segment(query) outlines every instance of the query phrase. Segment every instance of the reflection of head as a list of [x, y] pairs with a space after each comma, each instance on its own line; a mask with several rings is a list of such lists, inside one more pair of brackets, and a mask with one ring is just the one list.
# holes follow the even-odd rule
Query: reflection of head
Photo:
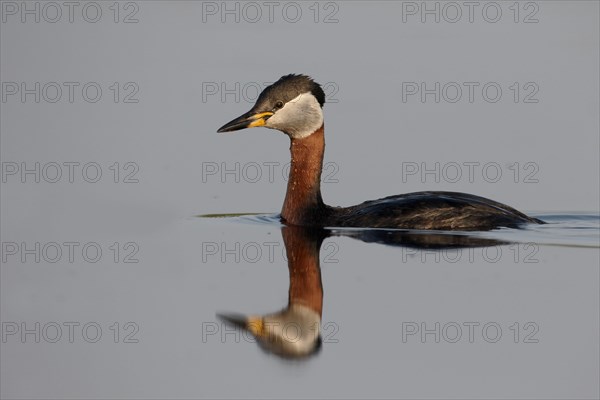
[[320, 348], [321, 341], [320, 334], [320, 328], [323, 300], [323, 293], [319, 260], [319, 253], [321, 244], [326, 235], [325, 231], [318, 229], [309, 229], [293, 226], [282, 227], [282, 235], [287, 255], [290, 280], [288, 302], [288, 307], [279, 312], [263, 316], [245, 317], [247, 316], [217, 315], [224, 321], [250, 332], [264, 350], [286, 358], [300, 358], [315, 354]]
[[320, 332], [320, 318], [319, 314], [307, 306], [300, 304], [291, 304], [289, 307], [277, 313], [267, 315], [263, 317], [245, 317], [226, 315], [218, 315], [224, 321], [246, 330], [253, 335], [264, 350], [286, 358], [300, 358], [315, 354], [320, 348], [321, 341]]

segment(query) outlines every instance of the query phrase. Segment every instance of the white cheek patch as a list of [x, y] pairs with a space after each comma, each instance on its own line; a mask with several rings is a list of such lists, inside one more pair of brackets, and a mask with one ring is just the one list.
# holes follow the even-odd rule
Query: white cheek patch
[[287, 134], [291, 137], [297, 139], [305, 138], [320, 128], [323, 123], [323, 116], [321, 106], [315, 97], [310, 93], [303, 93], [287, 103], [271, 117], [266, 122], [266, 127], [280, 130]]

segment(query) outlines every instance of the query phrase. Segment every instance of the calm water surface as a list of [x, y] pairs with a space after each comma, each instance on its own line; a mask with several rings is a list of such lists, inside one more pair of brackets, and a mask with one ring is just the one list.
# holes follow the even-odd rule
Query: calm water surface
[[[0, 40], [2, 81], [14, 89], [26, 86], [28, 93], [9, 94], [0, 105], [0, 156], [3, 165], [33, 167], [39, 162], [42, 177], [3, 174], [0, 200], [2, 256], [0, 272], [0, 397], [13, 399], [184, 398], [599, 398], [600, 269], [598, 169], [599, 5], [598, 1], [499, 2], [503, 19], [490, 23], [481, 12], [494, 16], [496, 7], [476, 5], [473, 23], [463, 2], [460, 22], [422, 22], [420, 14], [404, 16], [405, 8], [430, 2], [381, 1], [295, 2], [303, 8], [302, 20], [294, 24], [281, 18], [282, 5], [275, 6], [275, 23], [268, 22], [268, 2], [235, 2], [251, 18], [258, 3], [263, 12], [258, 23], [203, 12], [226, 2], [160, 1], [99, 2], [102, 20], [93, 24], [81, 19], [83, 7], [74, 6], [74, 24], [63, 1], [61, 21], [52, 23], [55, 8], [39, 2], [8, 2]], [[499, 201], [549, 222], [545, 225], [478, 233], [440, 233], [338, 229], [322, 232], [284, 229], [272, 213], [280, 211], [286, 187], [289, 140], [280, 133], [260, 128], [232, 135], [216, 135], [217, 128], [251, 108], [264, 84], [291, 72], [309, 74], [327, 88], [324, 200], [331, 205], [346, 206], [395, 194], [427, 190], [445, 190], [471, 193]], [[246, 317], [274, 314], [290, 323], [289, 338], [296, 333], [293, 323], [302, 324], [303, 342], [311, 355], [298, 359], [232, 325]], [[104, 175], [97, 183], [84, 179], [80, 170], [88, 163], [98, 163]], [[101, 101], [86, 102], [80, 90], [95, 81], [103, 90]], [[402, 96], [405, 82], [412, 87], [441, 88], [434, 94]], [[473, 180], [465, 167], [458, 182], [439, 174], [477, 163]], [[72, 182], [66, 167], [55, 184], [52, 166], [79, 163]], [[482, 89], [490, 84], [503, 90], [500, 100], [489, 102]], [[13, 7], [34, 9], [44, 13], [38, 24], [27, 10], [27, 24]], [[198, 219], [197, 214], [256, 212], [261, 214]], [[501, 180], [482, 173], [488, 162], [500, 168]], [[123, 21], [134, 10], [137, 23], [115, 23], [115, 10]], [[438, 9], [454, 16], [454, 2], [440, 2]], [[470, 101], [465, 83], [477, 83], [474, 101]], [[74, 102], [68, 100], [67, 82], [76, 82]], [[53, 103], [54, 84], [62, 88], [62, 99]], [[449, 100], [457, 86], [463, 89], [460, 101]], [[406, 167], [417, 165], [422, 174], [406, 174]], [[336, 23], [315, 23], [316, 10], [320, 21], [334, 16]], [[30, 91], [39, 82], [39, 103]]]
[[[35, 321], [41, 322], [40, 343], [35, 343], [35, 335], [8, 335], [3, 346], [3, 368], [10, 390], [33, 397], [89, 396], [91, 387], [97, 397], [243, 397], [250, 393], [259, 397], [484, 397], [492, 394], [501, 397], [560, 397], [575, 392], [593, 398], [598, 371], [599, 215], [588, 213], [533, 214], [549, 223], [520, 230], [505, 229], [478, 233], [440, 233], [334, 229], [320, 236], [323, 242], [315, 257], [322, 281], [322, 319], [320, 325], [320, 346], [307, 357], [290, 360], [259, 344], [250, 333], [225, 322], [216, 315], [264, 315], [284, 311], [292, 299], [287, 256], [314, 239], [314, 233], [291, 232], [284, 243], [281, 225], [274, 214], [247, 215], [216, 218], [190, 217], [165, 223], [161, 229], [150, 229], [138, 245], [145, 251], [131, 257], [139, 263], [115, 263], [111, 252], [96, 263], [21, 265], [15, 262], [3, 265], [3, 288], [3, 321], [26, 322], [31, 330]], [[93, 325], [84, 337], [83, 324], [91, 322], [101, 327], [103, 336], [95, 343]], [[65, 324], [78, 321], [71, 344]], [[54, 343], [54, 322], [62, 326], [62, 337]], [[95, 241], [107, 247], [108, 238], [99, 231]], [[298, 284], [318, 292], [317, 284]]]

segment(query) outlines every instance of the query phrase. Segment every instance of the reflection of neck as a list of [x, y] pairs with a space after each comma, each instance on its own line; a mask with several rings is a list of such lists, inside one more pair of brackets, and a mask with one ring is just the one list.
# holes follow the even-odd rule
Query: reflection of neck
[[325, 143], [324, 138], [324, 124], [317, 131], [302, 139], [291, 139], [291, 161], [289, 177], [286, 195], [281, 214], [282, 219], [288, 224], [300, 225], [315, 224], [312, 220], [326, 209], [321, 196], [320, 183]]
[[308, 230], [303, 228], [291, 226], [282, 227], [282, 234], [286, 250], [290, 277], [289, 300], [289, 306], [293, 304], [301, 304], [306, 306], [318, 313], [320, 317], [322, 313], [323, 293], [319, 261], [319, 252], [323, 236], [314, 230]]

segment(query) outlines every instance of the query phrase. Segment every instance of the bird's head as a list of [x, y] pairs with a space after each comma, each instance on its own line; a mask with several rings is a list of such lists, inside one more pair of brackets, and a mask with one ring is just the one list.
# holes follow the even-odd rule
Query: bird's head
[[255, 127], [264, 127], [278, 130], [295, 139], [302, 139], [317, 131], [323, 124], [323, 117], [322, 108], [325, 102], [325, 95], [320, 85], [307, 76], [291, 74], [282, 77], [276, 82], [264, 89], [259, 96], [255, 104], [250, 111], [224, 125], [218, 131], [219, 133], [228, 132]]

